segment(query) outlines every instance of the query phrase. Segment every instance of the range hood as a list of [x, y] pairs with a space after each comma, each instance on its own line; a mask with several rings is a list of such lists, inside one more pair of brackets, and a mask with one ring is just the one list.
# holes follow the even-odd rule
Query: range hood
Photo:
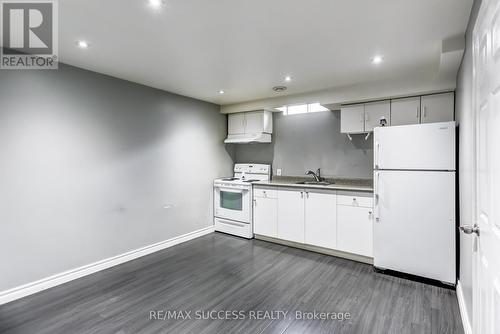
[[248, 143], [271, 143], [272, 139], [271, 134], [267, 133], [258, 133], [256, 134], [244, 134], [228, 135], [228, 136], [224, 141], [224, 143], [239, 143], [243, 144]]
[[248, 143], [272, 143], [272, 137], [273, 126], [272, 117], [272, 112], [267, 110], [256, 110], [258, 111], [253, 111], [228, 114], [228, 135], [224, 142], [225, 143], [247, 144]]

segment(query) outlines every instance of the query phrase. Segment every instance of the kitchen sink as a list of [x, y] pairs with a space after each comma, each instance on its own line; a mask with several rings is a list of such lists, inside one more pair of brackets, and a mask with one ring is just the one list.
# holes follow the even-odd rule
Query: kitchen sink
[[322, 181], [299, 181], [301, 182], [296, 182], [295, 184], [312, 185], [329, 185], [333, 184], [332, 182]]

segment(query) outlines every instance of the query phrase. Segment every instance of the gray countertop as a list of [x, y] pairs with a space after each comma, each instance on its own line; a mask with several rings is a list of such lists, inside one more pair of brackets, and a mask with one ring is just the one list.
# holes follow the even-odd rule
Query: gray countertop
[[373, 179], [359, 179], [337, 178], [326, 178], [326, 181], [333, 182], [333, 184], [327, 185], [301, 184], [297, 184], [297, 182], [308, 181], [313, 181], [312, 177], [279, 176], [274, 176], [271, 181], [262, 181], [254, 182], [253, 185], [262, 186], [292, 187], [300, 188], [317, 189], [343, 190], [350, 191], [356, 191], [373, 192]]

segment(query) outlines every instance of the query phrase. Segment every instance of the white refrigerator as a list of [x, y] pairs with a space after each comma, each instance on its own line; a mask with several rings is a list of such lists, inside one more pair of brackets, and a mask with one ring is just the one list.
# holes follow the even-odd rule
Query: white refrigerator
[[456, 163], [455, 152], [455, 122], [411, 125], [375, 128], [374, 135], [374, 266], [381, 269], [387, 269], [437, 280], [454, 285], [456, 280], [455, 209], [455, 169]]

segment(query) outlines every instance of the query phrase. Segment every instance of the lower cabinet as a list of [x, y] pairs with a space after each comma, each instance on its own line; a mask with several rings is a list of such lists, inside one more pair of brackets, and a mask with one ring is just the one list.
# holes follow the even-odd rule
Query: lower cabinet
[[276, 191], [271, 189], [257, 189], [254, 192], [253, 219], [254, 223], [254, 233], [265, 236], [276, 238], [278, 237], [277, 228], [277, 204]]
[[373, 257], [373, 216], [372, 201], [371, 197], [339, 195], [337, 209], [337, 249], [342, 251], [369, 257]]
[[336, 232], [336, 193], [331, 191], [324, 192], [316, 191], [305, 191], [305, 243], [311, 245], [334, 249], [336, 248], [337, 239]]
[[278, 238], [299, 243], [304, 243], [304, 191], [290, 190], [284, 190], [280, 189], [277, 191], [278, 205], [277, 215], [278, 225]]
[[254, 187], [254, 233], [260, 235], [308, 245], [312, 245], [368, 257], [372, 257], [373, 232], [372, 217], [372, 193], [366, 193], [338, 191], [333, 190], [290, 188], [279, 188], [267, 189]]

